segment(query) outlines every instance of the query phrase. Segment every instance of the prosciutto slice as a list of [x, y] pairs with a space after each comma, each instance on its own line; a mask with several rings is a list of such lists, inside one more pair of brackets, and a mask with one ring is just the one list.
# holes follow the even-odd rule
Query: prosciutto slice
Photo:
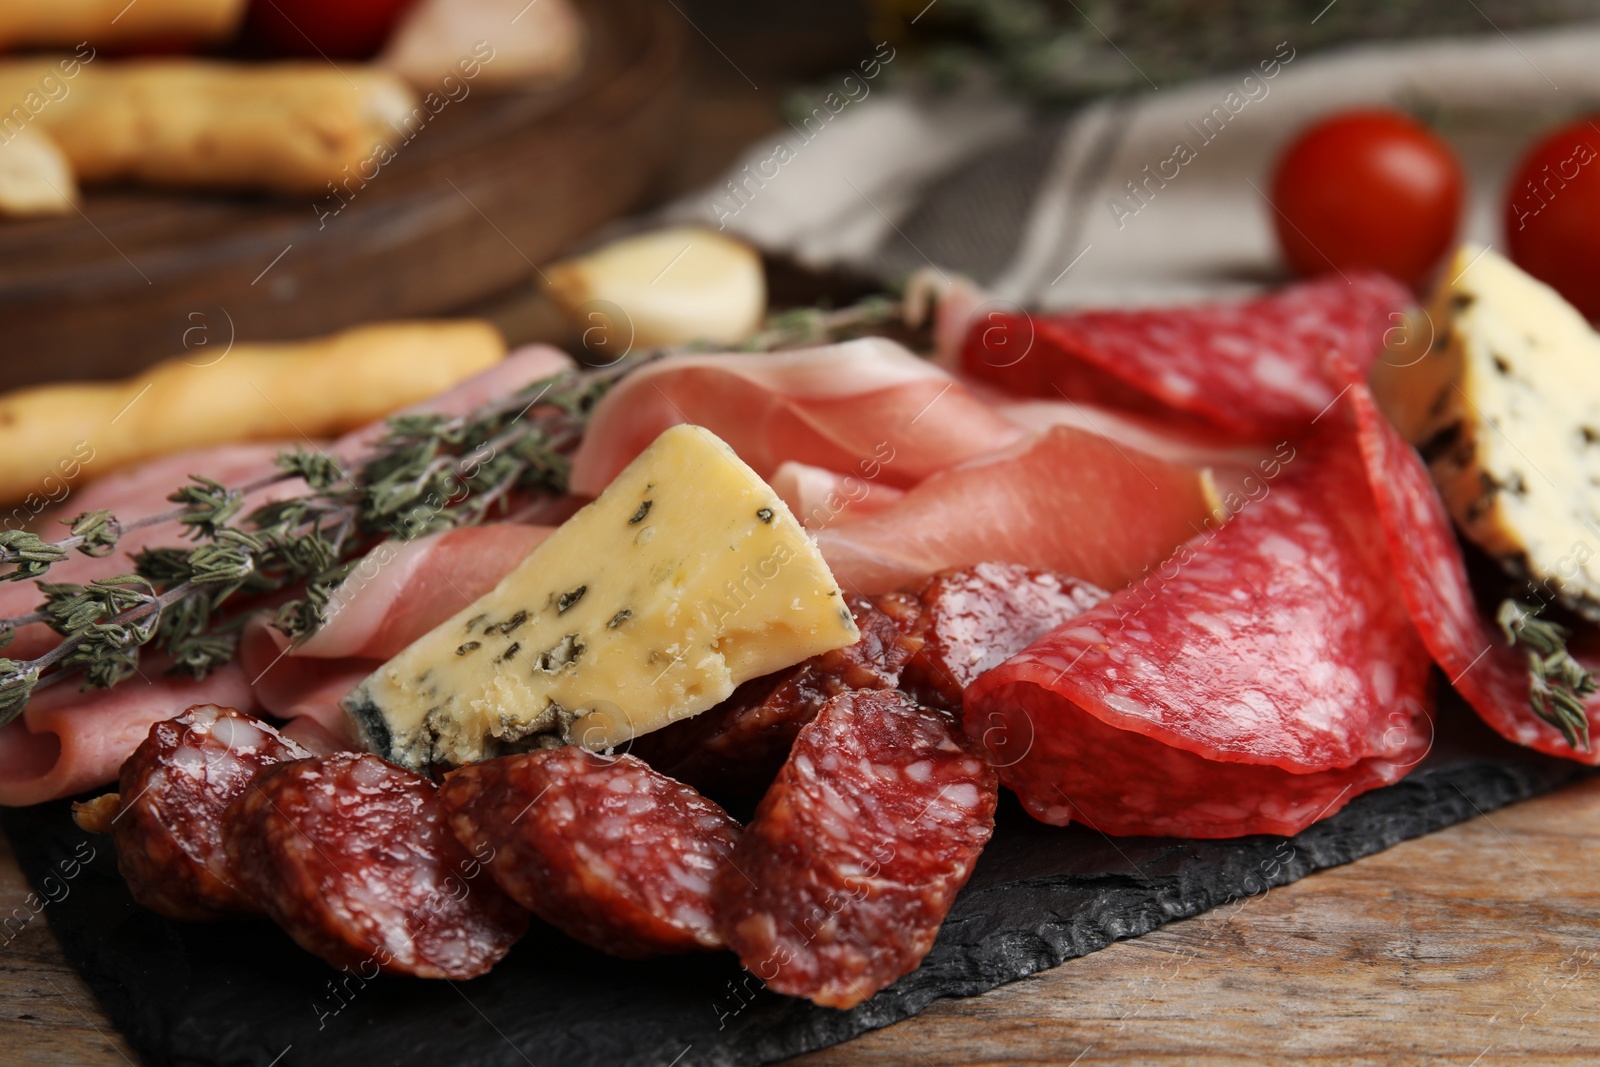
[[[155, 720], [171, 718], [193, 703], [214, 703], [249, 711], [264, 707], [301, 722], [290, 729], [322, 751], [337, 743], [344, 726], [336, 701], [375, 665], [431, 626], [489, 588], [545, 534], [539, 527], [504, 524], [429, 538], [431, 545], [457, 536], [429, 563], [428, 545], [401, 548], [396, 574], [408, 580], [387, 584], [379, 578], [386, 566], [361, 583], [364, 596], [351, 584], [340, 613], [344, 620], [324, 633], [330, 656], [301, 672], [301, 660], [261, 674], [284, 647], [258, 619], [246, 632], [239, 665], [232, 665], [199, 682], [164, 677], [160, 663], [145, 668], [150, 685], [135, 678], [111, 690], [81, 692], [69, 683], [40, 692], [20, 718], [0, 729], [0, 805], [32, 804], [109, 782]], [[122, 516], [144, 516], [172, 506], [164, 498], [195, 472], [233, 486], [272, 473], [276, 456], [283, 448], [309, 444], [347, 458], [358, 455], [383, 432], [381, 422], [332, 443], [290, 442], [230, 446], [163, 457], [108, 476], [74, 493], [51, 516], [41, 516], [38, 528], [58, 532], [50, 520], [104, 507]], [[532, 346], [448, 391], [406, 411], [460, 414], [573, 365], [568, 357], [552, 348]], [[113, 554], [98, 559], [75, 554], [51, 569], [49, 581], [81, 582], [131, 570], [131, 554], [148, 545], [179, 543], [182, 530], [174, 523], [129, 532]], [[41, 624], [22, 628], [4, 654], [16, 660], [36, 657], [57, 642], [57, 636]], [[0, 583], [0, 610], [10, 617], [34, 610], [42, 598], [33, 583]], [[303, 483], [289, 479], [247, 498], [246, 509], [304, 491]], [[260, 677], [259, 693], [271, 702], [264, 704], [249, 682]]]
[[[32, 524], [32, 530], [47, 541], [67, 536], [61, 521], [101, 508], [131, 519], [159, 513], [174, 507], [165, 497], [186, 482], [191, 472], [231, 485], [244, 484], [273, 473], [275, 456], [290, 442], [232, 445], [174, 454], [119, 471], [80, 489]], [[133, 571], [132, 556], [148, 546], [182, 542], [184, 530], [174, 521], [126, 532], [114, 552], [100, 558], [74, 553], [52, 567], [46, 578], [50, 583], [80, 583]], [[15, 660], [34, 659], [58, 643], [59, 637], [42, 623], [21, 627], [4, 654]], [[44, 597], [33, 581], [0, 583], [0, 616], [13, 617], [37, 610]], [[248, 508], [297, 492], [297, 481], [273, 485], [249, 497]]]
[[968, 687], [965, 728], [988, 747], [1006, 783], [1036, 817], [1049, 823], [1085, 822], [1107, 833], [1225, 837], [1254, 833], [1293, 834], [1368, 789], [1396, 780], [1425, 753], [1431, 738], [1430, 661], [1400, 596], [1363, 466], [1348, 430], [1340, 425], [1307, 443], [1267, 492], [1219, 530], [1197, 536], [1143, 580], [1058, 628]]
[[905, 491], [890, 485], [876, 484], [856, 474], [841, 474], [821, 468], [790, 461], [780, 465], [770, 481], [773, 488], [805, 526], [813, 531], [848, 522], [879, 512], [905, 495]]
[[1379, 274], [1354, 273], [1293, 284], [1252, 300], [1172, 308], [1094, 311], [1045, 315], [990, 316], [972, 328], [961, 361], [967, 373], [1026, 395], [1078, 400], [1158, 414], [1176, 412], [1247, 438], [1277, 437], [1302, 430], [1334, 400], [1339, 388], [1327, 371], [1332, 359], [1364, 375], [1378, 351], [1374, 340], [1391, 322], [1390, 316], [1414, 302], [1405, 287]]
[[65, 684], [38, 692], [18, 719], [0, 729], [0, 806], [25, 806], [78, 793], [114, 780], [123, 761], [143, 741], [153, 723], [168, 719], [195, 704], [217, 704], [249, 712], [256, 706], [241, 667], [230, 664], [200, 681], [164, 676], [158, 664], [144, 667], [148, 681], [135, 677], [110, 690], [85, 693]]
[[[1526, 662], [1476, 604], [1449, 514], [1423, 461], [1382, 414], [1366, 386], [1357, 382], [1348, 392], [1358, 427], [1360, 448], [1404, 601], [1429, 652], [1455, 688], [1489, 726], [1509, 740], [1545, 753], [1589, 764], [1600, 764], [1600, 749], [1578, 750], [1569, 745], [1556, 727], [1539, 718], [1530, 704], [1530, 683]], [[1591, 738], [1600, 742], [1600, 696], [1587, 702]]]
[[865, 338], [832, 346], [767, 354], [690, 355], [667, 358], [634, 372], [615, 387], [594, 410], [584, 442], [573, 458], [572, 492], [593, 497], [667, 427], [686, 422], [702, 425], [729, 443], [746, 463], [769, 480], [784, 461], [794, 461], [903, 488], [958, 462], [1009, 446], [1026, 432], [978, 398], [946, 372], [883, 338]]
[[[167, 496], [197, 474], [230, 486], [244, 485], [275, 473], [278, 454], [299, 447], [319, 448], [350, 461], [360, 457], [385, 431], [385, 419], [331, 442], [303, 440], [226, 445], [171, 454], [116, 471], [82, 487], [34, 521], [29, 528], [48, 540], [65, 535], [60, 523], [88, 511], [104, 509], [128, 521], [172, 509]], [[540, 379], [574, 366], [569, 356], [549, 346], [535, 345], [518, 349], [506, 359], [445, 392], [403, 410], [403, 414], [463, 414]], [[183, 529], [175, 521], [127, 532], [113, 553], [97, 558], [74, 553], [50, 570], [48, 581], [78, 583], [131, 571], [133, 555], [149, 546], [180, 543]], [[0, 618], [21, 615], [34, 610], [43, 598], [33, 582], [0, 583]], [[20, 629], [5, 655], [17, 660], [37, 657], [56, 643], [56, 635], [40, 623]], [[278, 483], [247, 497], [243, 511], [305, 492], [304, 482], [294, 479]], [[84, 469], [93, 472], [92, 459]]]
[[877, 513], [820, 531], [817, 541], [834, 575], [850, 591], [873, 595], [911, 586], [935, 572], [996, 560], [1070, 574], [1107, 589], [1126, 585], [1213, 519], [1200, 472], [1127, 449], [1104, 437], [1059, 425], [1004, 452], [935, 474]]

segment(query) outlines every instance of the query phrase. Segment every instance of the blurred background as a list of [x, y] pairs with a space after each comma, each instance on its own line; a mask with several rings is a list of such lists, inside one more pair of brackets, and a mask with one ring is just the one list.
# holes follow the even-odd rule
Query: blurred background
[[[22, 165], [12, 135], [82, 125], [58, 136], [84, 189], [0, 224], [0, 360], [11, 385], [64, 377], [118, 377], [206, 342], [303, 338], [376, 319], [463, 313], [492, 319], [511, 341], [580, 342], [583, 324], [551, 303], [545, 265], [608, 239], [668, 222], [705, 224], [752, 240], [764, 253], [773, 307], [836, 302], [898, 285], [917, 267], [968, 274], [1018, 303], [1052, 305], [1178, 299], [1255, 287], [1284, 273], [1272, 240], [1264, 170], [1290, 134], [1323, 111], [1374, 102], [1402, 108], [1445, 134], [1473, 176], [1466, 234], [1493, 242], [1509, 172], [1530, 135], [1600, 103], [1587, 55], [1600, 0], [1254, 3], [1171, 0], [533, 0], [254, 0], [143, 0], [103, 27], [0, 25], [17, 53], [0, 83], [18, 101], [0, 134], [0, 193]], [[351, 83], [368, 67], [397, 74], [421, 101], [388, 154], [318, 183], [272, 177], [273, 161], [300, 151], [292, 130], [262, 163], [194, 128], [145, 135], [183, 137], [190, 155], [233, 154], [236, 164], [138, 162], [113, 118], [88, 119], [91, 76], [134, 57], [192, 55], [267, 66], [296, 62]], [[66, 50], [80, 33], [93, 59], [35, 112], [39, 58]], [[1252, 74], [1260, 88], [1228, 134], [1212, 149], [1202, 119]], [[1148, 178], [1192, 128], [1207, 146], [1181, 183]], [[495, 53], [471, 76], [450, 57], [470, 55], [469, 41]], [[150, 103], [132, 92], [120, 106], [167, 116], [183, 105]], [[260, 116], [237, 102], [236, 140]]]

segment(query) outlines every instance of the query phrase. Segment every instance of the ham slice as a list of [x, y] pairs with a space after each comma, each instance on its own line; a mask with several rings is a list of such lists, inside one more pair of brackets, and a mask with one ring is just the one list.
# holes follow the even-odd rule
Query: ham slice
[[1194, 538], [1146, 579], [1059, 627], [968, 687], [965, 727], [988, 747], [1006, 783], [1036, 817], [1049, 823], [1085, 822], [1107, 833], [1224, 837], [1255, 833], [1293, 834], [1365, 790], [1399, 779], [1426, 751], [1431, 738], [1431, 663], [1401, 598], [1366, 475], [1348, 429], [1338, 425], [1307, 443], [1267, 492], [1216, 532]]
[[819, 467], [789, 461], [781, 464], [769, 482], [773, 488], [805, 526], [812, 531], [849, 522], [879, 512], [904, 496], [906, 491], [889, 485], [875, 484], [855, 474], [842, 474]]
[[572, 492], [593, 497], [667, 427], [687, 422], [704, 426], [723, 439], [764, 478], [771, 478], [784, 461], [794, 461], [898, 487], [909, 487], [941, 469], [1015, 443], [1025, 432], [971, 393], [952, 376], [889, 340], [865, 338], [821, 348], [765, 354], [686, 355], [664, 359], [635, 371], [615, 387], [594, 410], [584, 442], [573, 458]]
[[[1526, 662], [1476, 603], [1450, 516], [1426, 467], [1378, 408], [1366, 385], [1356, 382], [1349, 391], [1359, 432], [1360, 448], [1402, 594], [1424, 643], [1451, 683], [1490, 727], [1514, 743], [1591, 765], [1600, 763], [1600, 751], [1593, 743], [1587, 752], [1571, 747], [1556, 727], [1538, 717], [1530, 702], [1530, 682]], [[1591, 740], [1600, 741], [1600, 699], [1599, 695], [1586, 702]]]
[[164, 676], [158, 666], [146, 665], [147, 682], [137, 676], [110, 690], [82, 692], [67, 684], [38, 691], [21, 716], [0, 729], [0, 806], [24, 806], [75, 794], [113, 781], [124, 759], [143, 741], [153, 723], [168, 719], [194, 704], [216, 704], [251, 712], [256, 706], [241, 668], [232, 663], [200, 681]]
[[1004, 452], [937, 473], [879, 512], [818, 533], [818, 544], [835, 576], [850, 591], [871, 595], [909, 587], [935, 572], [995, 560], [1066, 573], [1111, 590], [1126, 585], [1213, 519], [1200, 472], [1127, 449], [1104, 437], [1059, 425]]
[[1363, 375], [1377, 354], [1375, 340], [1391, 322], [1391, 315], [1412, 305], [1411, 294], [1397, 282], [1378, 274], [1354, 273], [1297, 283], [1252, 300], [1172, 308], [1093, 311], [1052, 315], [990, 315], [974, 325], [967, 337], [962, 364], [967, 373], [1026, 395], [1077, 400], [1169, 416], [1173, 412], [1250, 439], [1276, 438], [1302, 430], [1334, 400], [1341, 385], [1326, 370], [1333, 360]]
[[240, 659], [262, 707], [282, 719], [309, 718], [337, 737], [348, 737], [339, 701], [380, 664], [490, 590], [552, 531], [549, 527], [501, 523], [446, 531], [405, 543], [384, 542], [360, 562], [333, 596], [328, 623], [296, 647], [263, 616], [251, 621], [242, 640]]

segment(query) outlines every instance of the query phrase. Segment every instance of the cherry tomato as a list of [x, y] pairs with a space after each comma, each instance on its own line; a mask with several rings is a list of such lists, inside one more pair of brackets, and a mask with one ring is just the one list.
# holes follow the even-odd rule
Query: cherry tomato
[[1461, 166], [1448, 146], [1433, 133], [1403, 113], [1377, 109], [1342, 112], [1308, 127], [1289, 147], [1277, 165], [1272, 185], [1273, 213], [1281, 248], [1294, 271], [1306, 275], [1356, 268], [1377, 269], [1420, 288], [1454, 242], [1462, 209], [1463, 181]]
[[332, 58], [369, 58], [381, 48], [399, 17], [416, 0], [252, 0], [247, 19], [246, 34], [255, 44], [279, 55], [313, 56], [322, 55]]
[[1505, 228], [1513, 261], [1530, 273], [1554, 287], [1591, 320], [1600, 320], [1600, 116], [1570, 123], [1539, 141], [1522, 161], [1506, 193]]

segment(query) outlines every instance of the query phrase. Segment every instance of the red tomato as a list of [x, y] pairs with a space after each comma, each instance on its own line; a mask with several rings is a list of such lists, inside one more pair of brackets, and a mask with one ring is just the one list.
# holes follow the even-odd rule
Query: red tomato
[[1355, 110], [1334, 115], [1307, 128], [1280, 158], [1273, 180], [1274, 219], [1281, 247], [1293, 270], [1304, 275], [1355, 268], [1378, 269], [1417, 288], [1424, 284], [1445, 253], [1453, 246], [1462, 207], [1463, 181], [1461, 167], [1449, 147], [1430, 131], [1403, 113], [1385, 110]]
[[254, 42], [275, 53], [285, 55], [326, 56], [330, 58], [369, 58], [381, 48], [399, 17], [416, 0], [252, 0], [247, 19], [246, 34]]
[[1600, 320], [1600, 127], [1600, 115], [1564, 126], [1537, 143], [1521, 163], [1507, 191], [1505, 226], [1513, 261], [1533, 275], [1551, 285], [1591, 320]]

